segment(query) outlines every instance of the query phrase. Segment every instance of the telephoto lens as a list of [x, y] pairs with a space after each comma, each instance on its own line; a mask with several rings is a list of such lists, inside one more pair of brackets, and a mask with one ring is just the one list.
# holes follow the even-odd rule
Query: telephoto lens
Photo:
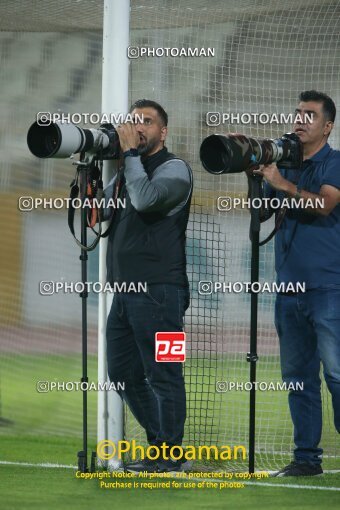
[[302, 164], [303, 152], [302, 145], [298, 137], [295, 133], [288, 133], [277, 139], [259, 139], [239, 134], [229, 134], [225, 135], [213, 134], [204, 139], [200, 148], [200, 157], [203, 167], [212, 174], [233, 173], [243, 172], [252, 166], [263, 164], [269, 164], [275, 162], [280, 162], [280, 167], [291, 168], [300, 168]]
[[61, 122], [46, 122], [46, 124], [35, 122], [29, 128], [27, 136], [27, 141], [28, 147], [32, 154], [39, 158], [66, 158], [76, 153], [83, 152], [94, 154], [101, 150], [103, 159], [118, 159], [120, 156], [120, 148], [118, 134], [112, 124], [102, 124], [99, 129], [87, 129], [81, 128], [71, 123]]

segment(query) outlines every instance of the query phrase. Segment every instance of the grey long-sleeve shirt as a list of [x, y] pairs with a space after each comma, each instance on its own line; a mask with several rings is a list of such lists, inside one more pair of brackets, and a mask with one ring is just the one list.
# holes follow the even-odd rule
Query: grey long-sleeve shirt
[[[126, 181], [126, 187], [130, 197], [133, 207], [139, 212], [162, 212], [168, 215], [172, 215], [179, 211], [186, 203], [189, 198], [192, 187], [192, 178], [191, 171], [183, 161], [178, 159], [169, 160], [157, 167], [150, 180], [142, 164], [140, 156], [125, 158], [125, 166], [124, 173]], [[113, 189], [115, 185], [116, 177], [114, 177], [105, 189], [105, 195], [106, 203], [113, 193]], [[104, 218], [109, 219], [111, 212], [109, 208], [105, 212]]]

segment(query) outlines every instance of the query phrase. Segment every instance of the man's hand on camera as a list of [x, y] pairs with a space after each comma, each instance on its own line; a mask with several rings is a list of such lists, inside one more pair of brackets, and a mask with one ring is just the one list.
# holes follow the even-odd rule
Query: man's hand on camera
[[117, 131], [119, 138], [121, 148], [123, 153], [124, 152], [132, 148], [137, 148], [140, 143], [140, 137], [137, 131], [135, 124], [131, 123], [125, 123], [117, 126]]
[[275, 189], [281, 191], [287, 191], [287, 188], [291, 183], [282, 177], [275, 163], [265, 165], [261, 165], [259, 169], [253, 170], [253, 174], [257, 175], [261, 175], [270, 186]]
[[248, 179], [254, 176], [255, 174], [253, 173], [255, 169], [256, 170], [260, 168], [260, 166], [258, 165], [254, 165], [256, 166], [251, 166], [246, 169], [245, 172], [247, 176]]

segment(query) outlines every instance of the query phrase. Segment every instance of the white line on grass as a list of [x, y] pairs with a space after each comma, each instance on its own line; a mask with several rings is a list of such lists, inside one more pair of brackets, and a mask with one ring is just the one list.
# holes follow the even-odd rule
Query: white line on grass
[[[310, 486], [306, 485], [290, 484], [286, 484], [259, 482], [253, 482], [241, 480], [246, 485], [262, 486], [271, 487], [289, 488], [296, 489], [310, 489], [328, 491], [340, 491], [340, 488], [334, 487]], [[0, 461], [0, 465], [12, 465], [28, 467], [53, 468], [58, 468], [77, 469], [77, 466], [73, 465], [69, 465], [46, 463], [32, 463], [22, 462]], [[192, 478], [189, 480], [196, 481], [207, 481], [211, 482], [213, 479], [197, 478]], [[325, 473], [338, 472], [337, 470], [329, 470], [323, 472]], [[219, 483], [223, 483], [223, 481], [214, 479], [216, 480], [213, 480]]]
[[311, 489], [329, 491], [340, 491], [340, 488], [334, 487], [311, 486], [306, 485], [288, 484], [275, 484], [259, 482], [252, 482], [244, 481], [243, 483], [246, 485], [256, 485], [272, 487], [280, 487], [296, 489]]
[[[296, 489], [310, 489], [330, 491], [340, 491], [340, 488], [334, 487], [310, 486], [304, 485], [276, 483], [260, 482], [252, 482], [241, 479], [237, 480], [247, 485], [261, 486], [274, 487], [280, 487]], [[208, 478], [191, 478], [187, 480], [199, 482], [202, 481], [211, 482], [213, 481], [221, 484], [228, 480], [219, 480]]]
[[[273, 450], [269, 451], [261, 450], [255, 450], [255, 453], [259, 455], [279, 455], [290, 456], [292, 455], [292, 451], [279, 451]], [[323, 454], [323, 459], [334, 458], [338, 459], [338, 455], [327, 454]]]
[[20, 462], [4, 461], [0, 461], [0, 464], [5, 465], [13, 465], [29, 467], [33, 467], [52, 468], [62, 468], [73, 469], [77, 469], [77, 466], [71, 465], [56, 464], [50, 463], [34, 463]]

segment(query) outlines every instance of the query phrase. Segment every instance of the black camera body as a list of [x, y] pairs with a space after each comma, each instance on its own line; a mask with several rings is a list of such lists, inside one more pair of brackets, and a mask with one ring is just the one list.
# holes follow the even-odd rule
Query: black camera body
[[236, 173], [244, 171], [251, 167], [263, 164], [278, 163], [280, 167], [289, 168], [301, 168], [303, 157], [303, 146], [298, 136], [294, 133], [288, 133], [277, 139], [259, 139], [239, 134], [231, 134], [225, 135], [213, 134], [204, 139], [200, 148], [200, 158], [204, 168], [211, 173], [215, 174], [230, 173]]

